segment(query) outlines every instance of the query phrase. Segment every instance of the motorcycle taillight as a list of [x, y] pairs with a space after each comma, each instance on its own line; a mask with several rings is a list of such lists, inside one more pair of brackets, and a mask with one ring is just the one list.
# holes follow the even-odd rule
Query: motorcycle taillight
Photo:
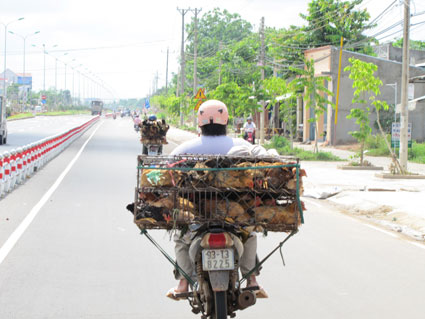
[[234, 242], [229, 233], [225, 232], [221, 233], [207, 233], [203, 238], [201, 242], [201, 247], [207, 249], [216, 249], [229, 248], [233, 246]]
[[208, 243], [210, 248], [225, 248], [226, 246], [226, 235], [225, 237], [224, 233], [216, 233], [218, 234], [211, 233], [209, 236]]

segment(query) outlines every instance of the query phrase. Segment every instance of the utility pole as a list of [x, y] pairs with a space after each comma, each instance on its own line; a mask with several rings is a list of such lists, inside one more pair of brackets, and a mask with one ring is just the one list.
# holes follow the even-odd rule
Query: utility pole
[[[185, 74], [185, 64], [184, 43], [184, 17], [186, 13], [190, 10], [190, 8], [186, 9], [181, 9], [177, 8], [177, 10], [181, 13], [182, 17], [182, 30], [181, 51], [181, 74], [180, 78], [181, 80], [180, 91], [180, 95], [182, 98], [184, 94]], [[180, 125], [183, 125], [183, 118], [182, 105], [182, 101], [180, 104]]]
[[[264, 68], [265, 64], [265, 56], [264, 35], [264, 24], [265, 20], [263, 16], [261, 19], [260, 33], [261, 47], [260, 55], [261, 71], [261, 80], [263, 81], [265, 77], [265, 72]], [[265, 102], [263, 99], [261, 102], [262, 107], [262, 111], [260, 114], [260, 144], [264, 144], [264, 140], [265, 120]]]
[[201, 12], [202, 9], [199, 9], [199, 11], [196, 7], [194, 10], [195, 14], [194, 23], [194, 71], [193, 78], [194, 76], [193, 89], [193, 94], [194, 96], [197, 92], [198, 81], [197, 76], [197, 54], [198, 36], [197, 38], [198, 21], [197, 16], [200, 11]]
[[[274, 106], [273, 111], [273, 118], [272, 116], [273, 124], [273, 128], [278, 128], [279, 126], [279, 112], [280, 102], [277, 101]], [[274, 59], [273, 75], [276, 79], [277, 75], [277, 63], [276, 59]]]
[[219, 43], [220, 60], [219, 61], [219, 72], [218, 81], [218, 85], [221, 85], [221, 73], [222, 65], [221, 52], [223, 47], [222, 42], [221, 40]]
[[410, 0], [404, 0], [404, 17], [403, 40], [402, 72], [401, 104], [400, 125], [400, 147], [399, 151], [400, 163], [402, 171], [401, 173], [403, 174], [407, 172], [408, 146], [408, 90], [409, 68], [409, 38], [410, 16]]
[[[194, 21], [194, 71], [193, 76], [194, 80], [193, 85], [193, 95], [195, 96], [197, 92], [198, 83], [197, 74], [197, 51], [198, 39], [197, 34], [198, 24], [198, 20], [197, 16], [199, 12], [203, 9], [199, 9], [195, 8], [194, 10], [195, 14]], [[196, 122], [197, 124], [196, 117], [196, 113], [194, 109], [193, 111], [193, 126], [196, 127]]]
[[46, 53], [45, 44], [41, 45], [43, 46], [43, 94], [45, 94], [45, 82], [46, 76], [45, 78], [46, 65], [45, 60], [46, 62]]
[[168, 67], [169, 53], [169, 49], [167, 46], [167, 51], [166, 66], [166, 84], [165, 82], [166, 86], [166, 91], [168, 91]]

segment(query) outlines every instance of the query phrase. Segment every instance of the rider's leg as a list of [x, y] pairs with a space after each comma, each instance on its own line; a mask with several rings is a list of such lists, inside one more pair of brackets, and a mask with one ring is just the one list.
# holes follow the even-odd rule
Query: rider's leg
[[[187, 274], [191, 276], [193, 272], [193, 265], [191, 261], [189, 256], [190, 238], [189, 232], [182, 237], [180, 233], [176, 233], [174, 236], [176, 260], [179, 267]], [[175, 288], [175, 292], [179, 293], [188, 291], [188, 282], [185, 278], [180, 272], [176, 271], [176, 277], [179, 281], [179, 285]]]
[[[256, 266], [257, 239], [257, 237], [255, 233], [251, 233], [249, 237], [245, 243], [244, 244], [244, 251], [242, 256], [240, 260], [240, 268], [242, 275], [245, 275], [250, 271]], [[254, 286], [257, 284], [256, 279], [255, 281], [255, 276], [259, 274], [259, 270], [257, 270], [253, 272], [254, 273], [250, 277], [254, 277], [253, 285], [252, 283], [251, 285], [251, 281], [249, 277], [247, 283], [250, 286]]]

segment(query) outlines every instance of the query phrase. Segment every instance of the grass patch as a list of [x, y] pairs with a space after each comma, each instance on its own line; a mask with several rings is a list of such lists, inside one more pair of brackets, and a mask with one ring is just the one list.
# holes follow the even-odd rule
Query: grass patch
[[[390, 153], [388, 149], [382, 136], [380, 134], [375, 136], [370, 136], [366, 141], [365, 146], [368, 151], [366, 155], [371, 156], [390, 156]], [[425, 143], [418, 143], [415, 141], [413, 141], [412, 146], [408, 151], [408, 160], [416, 163], [425, 164]], [[391, 145], [391, 136], [387, 134], [387, 140]], [[398, 156], [399, 150], [400, 149], [396, 148], [395, 151]]]
[[192, 126], [186, 125], [182, 125], [184, 126], [179, 126], [180, 129], [188, 131], [197, 133], [197, 128]]
[[91, 112], [87, 110], [67, 110], [65, 111], [54, 111], [41, 113], [37, 113], [36, 116], [59, 116], [68, 115], [87, 114], [91, 114]]
[[265, 145], [266, 149], [275, 148], [280, 155], [286, 155], [298, 157], [300, 160], [313, 161], [342, 161], [342, 159], [334, 155], [330, 152], [319, 151], [318, 153], [314, 153], [314, 152], [295, 147], [293, 148], [290, 147], [290, 142], [285, 138], [281, 136], [273, 136], [269, 144]]
[[28, 118], [34, 117], [33, 113], [29, 112], [25, 112], [27, 113], [19, 113], [8, 117], [7, 120], [12, 120]]
[[[390, 153], [385, 142], [384, 138], [380, 135], [371, 135], [366, 139], [365, 144], [365, 148], [368, 152], [367, 153], [368, 156], [390, 156]], [[391, 136], [387, 134], [387, 139], [390, 144], [391, 144]]]
[[425, 143], [416, 143], [415, 140], [412, 144], [412, 149], [409, 149], [408, 154], [408, 160], [416, 163], [425, 164]]

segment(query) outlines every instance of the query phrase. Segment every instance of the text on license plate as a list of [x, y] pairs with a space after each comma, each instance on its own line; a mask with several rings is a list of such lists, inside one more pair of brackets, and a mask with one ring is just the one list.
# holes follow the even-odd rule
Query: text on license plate
[[230, 270], [234, 269], [234, 253], [233, 249], [205, 249], [202, 252], [203, 271], [226, 270]]

